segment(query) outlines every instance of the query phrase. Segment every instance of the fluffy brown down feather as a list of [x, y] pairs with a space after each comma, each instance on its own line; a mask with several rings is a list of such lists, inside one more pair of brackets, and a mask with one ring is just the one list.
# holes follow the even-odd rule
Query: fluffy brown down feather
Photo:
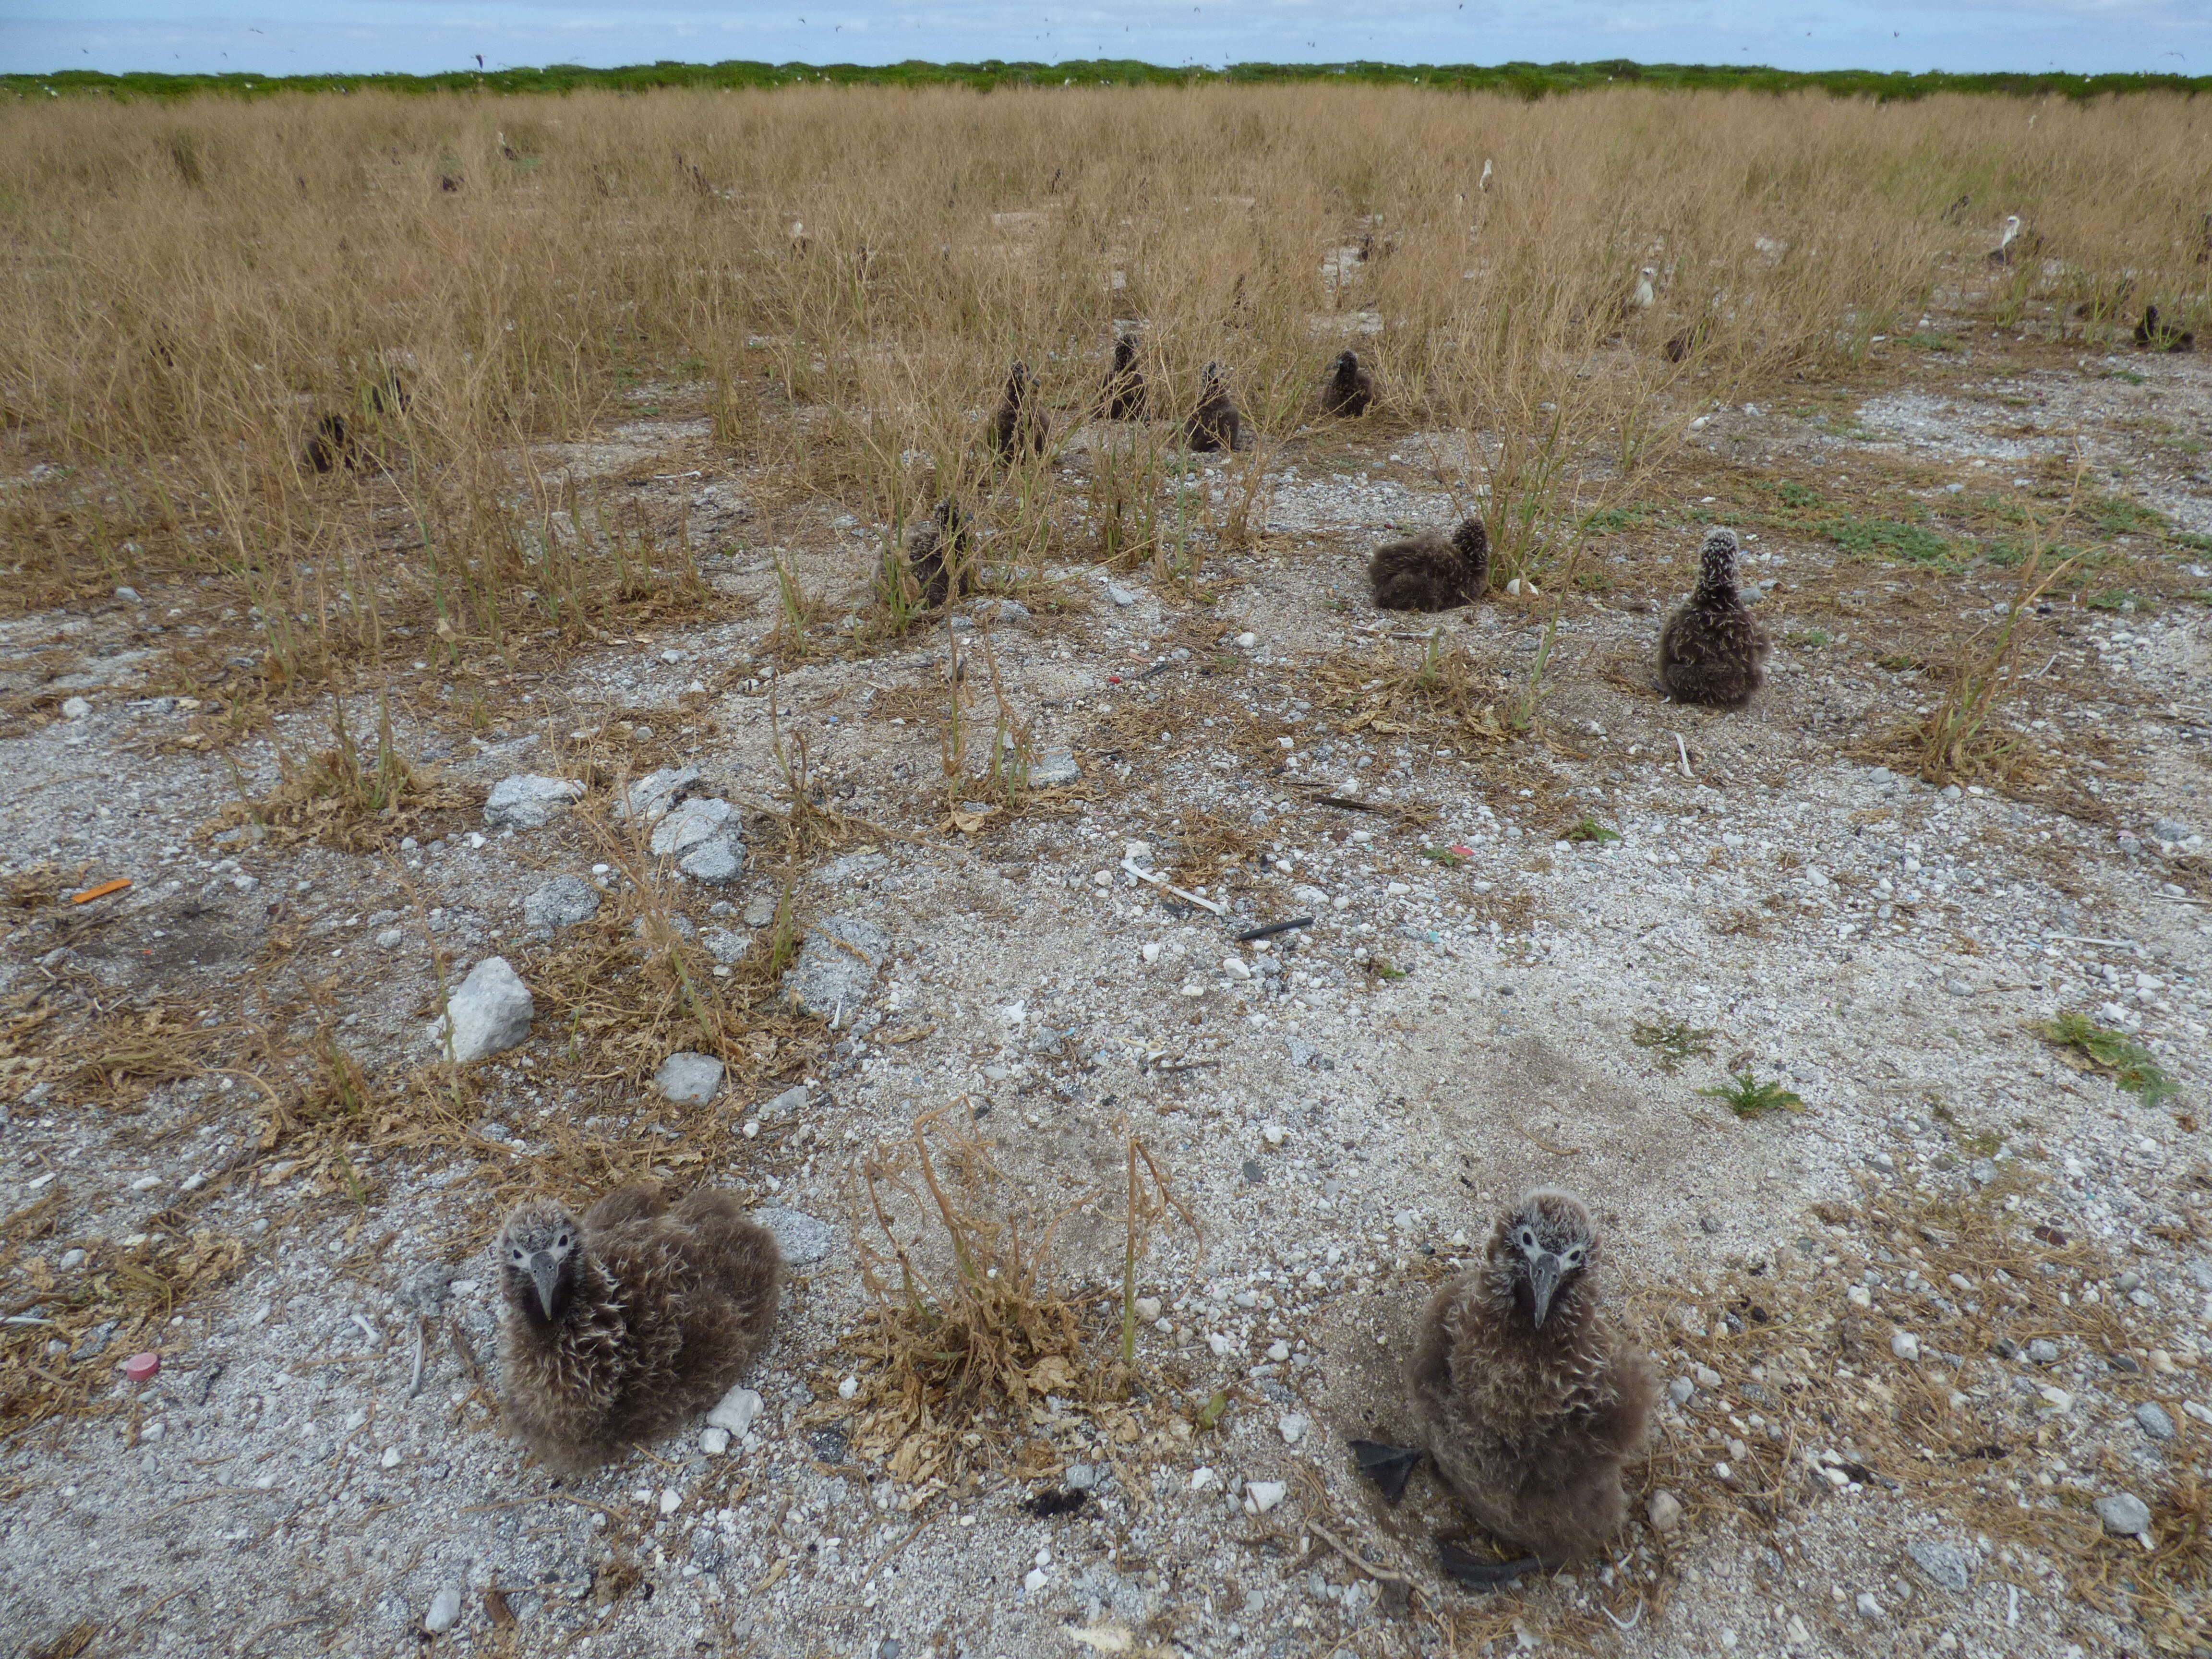
[[1135, 338], [1126, 332], [1117, 337], [1105, 391], [1104, 414], [1112, 420], [1140, 420], [1146, 417], [1145, 385], [1137, 360]]
[[1765, 634], [1741, 601], [1736, 585], [1736, 538], [1732, 531], [1717, 528], [1707, 534], [1702, 548], [1700, 580], [1689, 602], [1667, 620], [1660, 639], [1658, 672], [1662, 688], [1678, 702], [1726, 708], [1742, 707], [1760, 688], [1770, 644]]
[[[1482, 1527], [1504, 1542], [1555, 1565], [1589, 1556], [1617, 1531], [1626, 1515], [1621, 1468], [1643, 1450], [1656, 1389], [1650, 1358], [1615, 1333], [1600, 1309], [1596, 1240], [1583, 1206], [1569, 1194], [1539, 1189], [1497, 1221], [1481, 1262], [1439, 1291], [1429, 1304], [1408, 1375], [1429, 1450], [1443, 1476]], [[1524, 1222], [1539, 1227], [1552, 1243], [1578, 1234], [1585, 1248], [1581, 1265], [1561, 1279], [1541, 1325], [1533, 1321], [1527, 1279], [1516, 1272], [1512, 1236]]]
[[1334, 362], [1329, 378], [1324, 385], [1322, 399], [1322, 412], [1335, 417], [1357, 418], [1367, 413], [1374, 400], [1374, 389], [1371, 374], [1360, 366], [1355, 352], [1346, 349]]
[[1489, 553], [1486, 527], [1479, 518], [1471, 517], [1462, 521], [1449, 540], [1434, 532], [1425, 532], [1407, 539], [1385, 544], [1371, 557], [1369, 572], [1372, 596], [1379, 609], [1437, 612], [1472, 603], [1487, 595], [1489, 582]]
[[1241, 451], [1249, 447], [1240, 413], [1226, 391], [1218, 365], [1209, 362], [1203, 371], [1200, 404], [1185, 424], [1185, 440], [1189, 449], [1198, 452]]
[[1024, 363], [1017, 362], [1011, 368], [1001, 402], [994, 414], [988, 438], [994, 454], [1011, 459], [1019, 448], [1027, 447], [1042, 454], [1048, 447], [1050, 422], [1044, 411], [1037, 406], [1035, 396], [1036, 386]]
[[[549, 1200], [527, 1200], [511, 1215], [500, 1241], [500, 1264], [507, 1310], [502, 1333], [502, 1391], [508, 1423], [550, 1471], [576, 1474], [651, 1439], [719, 1398], [744, 1376], [767, 1342], [778, 1308], [782, 1260], [775, 1237], [749, 1218], [732, 1194], [696, 1190], [671, 1209], [656, 1184], [617, 1188], [586, 1212], [580, 1223]], [[510, 1251], [563, 1237], [574, 1242], [564, 1265], [566, 1294], [549, 1321], [528, 1272], [517, 1270]]]

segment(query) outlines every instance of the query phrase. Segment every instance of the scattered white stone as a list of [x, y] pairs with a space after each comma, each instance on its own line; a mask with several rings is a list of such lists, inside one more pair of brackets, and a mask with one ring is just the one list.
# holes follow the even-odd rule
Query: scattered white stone
[[889, 937], [872, 922], [841, 915], [823, 919], [810, 930], [795, 963], [784, 977], [784, 988], [805, 1012], [823, 1018], [852, 1017], [868, 994], [889, 948]]
[[1670, 1492], [1662, 1489], [1654, 1492], [1648, 1504], [1648, 1514], [1650, 1524], [1655, 1531], [1662, 1534], [1669, 1534], [1680, 1526], [1684, 1517], [1684, 1509], [1680, 1500]]
[[423, 1628], [429, 1633], [441, 1633], [454, 1627], [459, 1620], [462, 1605], [462, 1591], [459, 1585], [450, 1583], [441, 1587], [434, 1594], [423, 1620]]
[[2130, 1493], [2119, 1492], [2096, 1499], [2094, 1508], [2107, 1532], [2117, 1536], [2139, 1536], [2147, 1533], [2151, 1524], [2151, 1513], [2142, 1500]]
[[702, 776], [697, 766], [659, 769], [635, 782], [626, 791], [618, 815], [625, 822], [641, 820], [651, 823], [663, 817]]
[[742, 825], [732, 804], [717, 797], [690, 798], [671, 808], [655, 824], [648, 845], [655, 857], [672, 857], [679, 872], [703, 883], [718, 885], [735, 879], [746, 867], [746, 856], [742, 840]]
[[1286, 1342], [1277, 1340], [1270, 1345], [1266, 1352], [1268, 1361], [1279, 1364], [1287, 1361], [1290, 1358], [1291, 1351]]
[[1218, 1486], [1220, 1481], [1217, 1472], [1211, 1467], [1202, 1466], [1194, 1471], [1190, 1478], [1189, 1489], [1194, 1492], [1205, 1490]]
[[1971, 1568], [1966, 1554], [1954, 1545], [1940, 1541], [1923, 1541], [1908, 1544], [1906, 1553], [1922, 1576], [1935, 1587], [1956, 1593], [1965, 1593], [1971, 1584]]
[[1107, 586], [1107, 593], [1110, 602], [1118, 607], [1127, 607], [1136, 603], [1136, 596], [1134, 592], [1117, 583], [1109, 582]]
[[495, 828], [533, 829], [544, 827], [555, 814], [586, 793], [586, 786], [580, 781], [532, 775], [519, 775], [501, 780], [492, 787], [483, 811], [483, 822]]
[[709, 1455], [720, 1455], [726, 1453], [732, 1439], [731, 1432], [724, 1428], [709, 1425], [702, 1431], [699, 1442], [702, 1453]]
[[1908, 1332], [1899, 1330], [1893, 1333], [1890, 1346], [1893, 1356], [1909, 1363], [1917, 1363], [1920, 1357], [1920, 1348], [1917, 1337]]
[[681, 1494], [671, 1486], [661, 1491], [658, 1502], [660, 1514], [665, 1516], [673, 1515], [681, 1505], [683, 1501]]
[[1310, 1426], [1310, 1419], [1303, 1414], [1291, 1413], [1283, 1416], [1279, 1421], [1279, 1430], [1285, 1443], [1291, 1445], [1297, 1444]]
[[654, 1074], [654, 1087], [667, 1100], [678, 1104], [705, 1104], [711, 1102], [720, 1088], [726, 1069], [723, 1061], [714, 1056], [681, 1050], [665, 1058]]
[[[800, 1212], [775, 1206], [754, 1210], [752, 1218], [775, 1236], [787, 1265], [796, 1267], [811, 1266], [829, 1258], [838, 1237], [835, 1226]], [[764, 1114], [773, 1108], [763, 1108]]]
[[1033, 1593], [1041, 1589], [1048, 1583], [1048, 1573], [1042, 1568], [1033, 1567], [1025, 1574], [1024, 1583], [1025, 1590]]
[[2172, 1439], [2176, 1431], [2172, 1419], [2163, 1407], [2154, 1401], [2147, 1401], [2138, 1405], [2134, 1413], [2135, 1420], [2144, 1433], [2153, 1439], [2162, 1441]]
[[856, 1396], [859, 1387], [858, 1378], [854, 1376], [848, 1376], [839, 1383], [838, 1393], [841, 1400], [849, 1401]]
[[517, 1047], [528, 1037], [535, 1011], [532, 994], [503, 957], [489, 957], [480, 961], [449, 997], [446, 1014], [429, 1026], [429, 1038], [457, 1062], [465, 1063]]
[[82, 696], [70, 696], [61, 704], [60, 711], [65, 720], [75, 721], [85, 720], [92, 714], [92, 705]]
[[1136, 1297], [1133, 1306], [1138, 1317], [1145, 1322], [1150, 1323], [1160, 1318], [1163, 1305], [1159, 1297]]
[[705, 1420], [709, 1426], [723, 1430], [733, 1436], [742, 1436], [749, 1430], [763, 1407], [763, 1396], [749, 1387], [739, 1385], [728, 1391], [708, 1413]]
[[548, 931], [575, 925], [591, 918], [599, 909], [600, 896], [587, 881], [574, 874], [554, 877], [532, 890], [525, 898], [523, 908], [525, 927], [534, 931]]
[[1244, 1490], [1247, 1512], [1256, 1515], [1267, 1513], [1281, 1503], [1287, 1492], [1287, 1483], [1280, 1481], [1247, 1481]]
[[1074, 783], [1081, 776], [1081, 769], [1071, 750], [1047, 750], [1028, 770], [1027, 781], [1030, 787], [1042, 788], [1060, 787]]

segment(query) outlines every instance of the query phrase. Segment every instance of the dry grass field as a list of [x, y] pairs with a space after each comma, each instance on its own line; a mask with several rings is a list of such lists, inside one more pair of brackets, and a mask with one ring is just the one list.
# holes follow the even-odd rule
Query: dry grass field
[[[2203, 1653], [2212, 1648], [2208, 994], [2212, 383], [2179, 337], [2212, 338], [2212, 110], [2157, 94], [2094, 103], [1600, 91], [1532, 102], [1401, 88], [1225, 88], [21, 102], [0, 117], [0, 1552], [9, 1652], [1003, 1655], [1024, 1645], [1111, 1653]], [[1607, 1559], [1481, 1597], [1441, 1577], [1428, 1539], [1467, 1529], [1432, 1480], [1394, 1511], [1352, 1477], [1340, 1441], [1407, 1425], [1394, 1365], [1414, 1311], [1516, 1189], [1541, 1179], [1587, 1191], [1609, 1229], [1622, 1304], [1675, 1389]], [[726, 1185], [793, 1220], [796, 1276], [756, 1427], [721, 1450], [684, 1435], [581, 1483], [553, 1484], [498, 1429], [489, 1237], [505, 1203], [645, 1176]], [[1677, 708], [1651, 687], [1651, 645], [1712, 523], [1745, 535], [1745, 584], [1777, 647], [1767, 689], [1740, 714]], [[1492, 592], [1443, 617], [1376, 612], [1363, 565], [1379, 541], [1475, 512], [1492, 538]], [[695, 880], [624, 805], [633, 782], [681, 766], [743, 826], [740, 876]], [[526, 1042], [459, 1066], [422, 1034], [471, 964], [497, 953], [534, 998]], [[969, 525], [951, 604], [933, 605], [905, 549], [944, 499]], [[1046, 441], [995, 454], [986, 433], [1012, 363], [1032, 374]], [[1252, 441], [1209, 453], [1184, 441], [1214, 363]], [[576, 786], [536, 823], [486, 811], [491, 785], [538, 774]], [[1376, 376], [1372, 411], [1327, 418], [1318, 387], [1346, 348]], [[1103, 417], [1111, 351], [1133, 337], [1148, 419]], [[721, 1060], [719, 1095], [669, 1100], [653, 1080], [672, 1053]], [[2115, 1492], [2148, 1507], [2140, 1537], [2100, 1521]], [[588, 911], [548, 922], [542, 895], [565, 875]]]

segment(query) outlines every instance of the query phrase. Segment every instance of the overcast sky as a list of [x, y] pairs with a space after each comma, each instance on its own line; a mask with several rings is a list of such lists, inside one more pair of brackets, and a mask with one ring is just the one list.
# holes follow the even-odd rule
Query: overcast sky
[[1604, 59], [1828, 68], [2212, 72], [2212, 3], [2205, 0], [1131, 0], [1062, 5], [1053, 0], [949, 0], [908, 5], [888, 0], [793, 0], [770, 5], [584, 3], [582, 0], [491, 0], [430, 5], [417, 0], [329, 0], [280, 9], [269, 0], [0, 0], [0, 70], [37, 73], [72, 67], [113, 71], [427, 72], [462, 68], [572, 63], [597, 66], [737, 58], [817, 63], [1132, 58], [1164, 64], [1371, 59], [1443, 64]]

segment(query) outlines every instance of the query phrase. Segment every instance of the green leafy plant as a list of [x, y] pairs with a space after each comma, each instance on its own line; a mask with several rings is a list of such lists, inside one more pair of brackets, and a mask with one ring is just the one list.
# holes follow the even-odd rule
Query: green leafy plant
[[1618, 842], [1622, 838], [1618, 832], [1598, 823], [1595, 819], [1586, 816], [1557, 838], [1570, 842]]
[[1791, 631], [1784, 635], [1784, 643], [1793, 648], [1808, 650], [1822, 648], [1832, 643], [1834, 636], [1824, 629], [1812, 628]]
[[1419, 850], [1421, 857], [1444, 867], [1457, 867], [1468, 861], [1464, 855], [1450, 848], [1425, 848]]
[[1774, 1110], [1801, 1111], [1804, 1106], [1799, 1095], [1782, 1087], [1778, 1081], [1758, 1079], [1753, 1073], [1747, 1072], [1734, 1075], [1727, 1085], [1705, 1087], [1696, 1092], [1723, 1101], [1739, 1119], [1751, 1120]]
[[2122, 1032], [2094, 1024], [2087, 1016], [2069, 1011], [2035, 1027], [2038, 1034], [2055, 1046], [2070, 1049], [2087, 1060], [2094, 1068], [2110, 1075], [2121, 1088], [2133, 1093], [2148, 1107], [2179, 1091], [2177, 1087], [2157, 1064], [2148, 1050]]
[[1713, 1052], [1711, 1030], [1690, 1027], [1686, 1022], [1677, 1020], [1661, 1023], [1635, 1022], [1630, 1037], [1634, 1045], [1655, 1051], [1655, 1058], [1662, 1069], [1672, 1074], [1684, 1060], [1711, 1057]]
[[1930, 569], [1949, 571], [1957, 569], [1951, 543], [1942, 536], [1916, 524], [1854, 517], [1822, 521], [1814, 526], [1818, 532], [1854, 556], [1878, 558]]

